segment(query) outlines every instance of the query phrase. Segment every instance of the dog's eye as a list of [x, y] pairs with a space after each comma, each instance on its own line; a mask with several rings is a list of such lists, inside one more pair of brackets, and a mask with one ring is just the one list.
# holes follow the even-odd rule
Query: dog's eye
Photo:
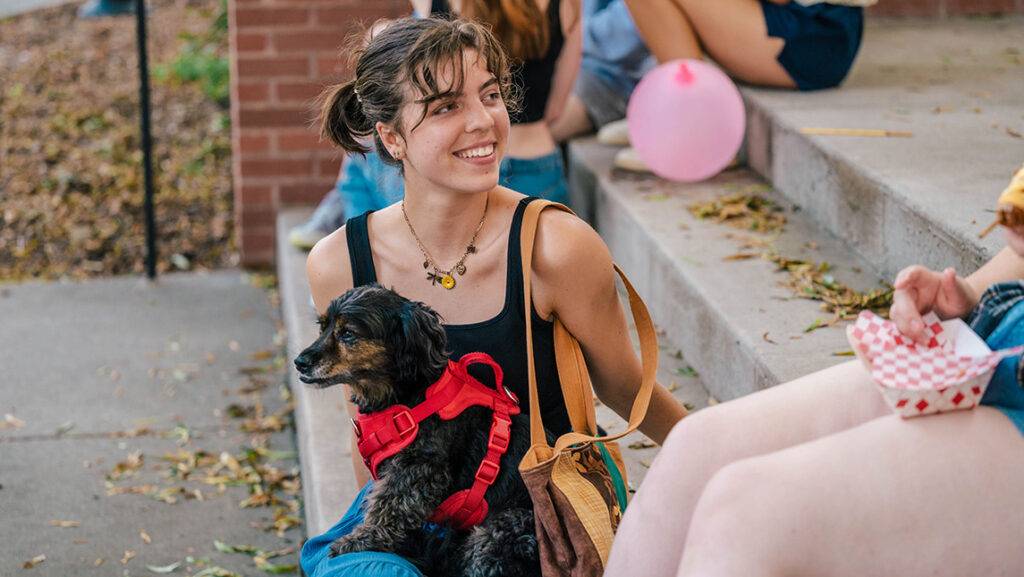
[[340, 332], [339, 337], [340, 339], [347, 342], [353, 340], [357, 337], [356, 333], [349, 329], [344, 329]]

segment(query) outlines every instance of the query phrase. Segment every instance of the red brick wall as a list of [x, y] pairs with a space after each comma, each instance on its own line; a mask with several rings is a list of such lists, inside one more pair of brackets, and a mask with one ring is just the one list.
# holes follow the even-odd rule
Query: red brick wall
[[403, 15], [410, 10], [408, 0], [229, 0], [229, 38], [232, 64], [231, 107], [236, 228], [236, 237], [243, 266], [272, 266], [274, 258], [276, 212], [280, 207], [291, 204], [315, 204], [333, 187], [342, 156], [329, 145], [320, 142], [310, 123], [314, 115], [311, 101], [326, 83], [346, 76], [345, 59], [339, 52], [356, 22]]

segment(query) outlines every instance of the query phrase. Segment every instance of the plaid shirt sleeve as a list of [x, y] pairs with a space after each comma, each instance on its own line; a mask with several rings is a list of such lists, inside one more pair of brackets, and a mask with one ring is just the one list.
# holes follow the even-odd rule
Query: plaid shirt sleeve
[[[968, 319], [968, 324], [982, 339], [986, 339], [997, 326], [1007, 312], [1024, 299], [1024, 281], [1014, 281], [995, 284], [986, 289], [981, 298], [978, 305], [972, 312]], [[1018, 359], [1016, 373], [1019, 386], [1024, 387], [1024, 355]]]

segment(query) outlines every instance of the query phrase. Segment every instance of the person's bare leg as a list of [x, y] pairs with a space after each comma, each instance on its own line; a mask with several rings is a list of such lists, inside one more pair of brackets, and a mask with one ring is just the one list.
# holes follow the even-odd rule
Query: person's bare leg
[[695, 511], [678, 575], [703, 577], [753, 575], [862, 577], [866, 575], [945, 576], [1019, 574], [1024, 564], [1024, 549], [1019, 542], [1024, 530], [1024, 495], [1019, 486], [1024, 474], [1024, 437], [1004, 415], [989, 406], [971, 410], [907, 420], [891, 415], [813, 442], [730, 465], [715, 475], [707, 486]]
[[703, 56], [701, 44], [677, 0], [625, 0], [631, 16], [647, 47], [660, 63], [682, 58], [699, 59]]
[[548, 125], [555, 142], [564, 142], [573, 137], [593, 132], [594, 126], [580, 98], [575, 94], [570, 94], [561, 113], [554, 121]]
[[628, 507], [613, 544], [606, 570], [608, 576], [633, 575], [674, 575], [679, 563], [691, 516], [706, 483], [719, 469], [737, 460], [772, 452], [855, 426], [890, 413], [860, 362], [851, 361], [751, 395], [699, 411], [687, 417], [674, 427]]
[[711, 2], [700, 0], [626, 0], [640, 34], [660, 63], [682, 58], [700, 59], [704, 50], [735, 79], [758, 85], [792, 88], [796, 85], [777, 59], [785, 43], [781, 38], [769, 37], [763, 11], [758, 0], [718, 0]]

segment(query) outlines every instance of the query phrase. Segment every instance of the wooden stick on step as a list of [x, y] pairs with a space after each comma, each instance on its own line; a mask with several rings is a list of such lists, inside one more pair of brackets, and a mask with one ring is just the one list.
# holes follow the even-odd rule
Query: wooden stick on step
[[866, 129], [825, 128], [824, 128], [802, 128], [797, 131], [801, 134], [828, 135], [843, 135], [862, 136], [885, 137], [914, 137], [913, 132], [907, 131], [899, 131]]

